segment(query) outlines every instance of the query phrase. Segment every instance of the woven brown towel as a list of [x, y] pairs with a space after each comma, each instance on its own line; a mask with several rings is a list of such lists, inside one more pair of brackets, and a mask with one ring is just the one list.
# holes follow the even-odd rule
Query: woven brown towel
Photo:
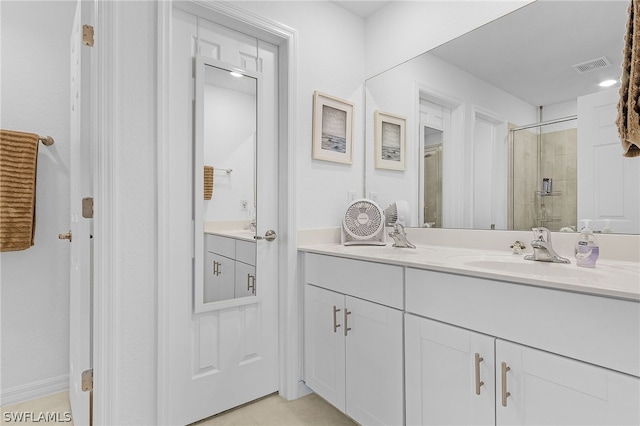
[[26, 250], [34, 244], [35, 224], [35, 203], [37, 160], [39, 136], [35, 134], [4, 130], [0, 130], [0, 252]]
[[628, 10], [628, 18], [623, 57], [620, 97], [616, 122], [625, 157], [633, 157], [640, 156], [640, 5], [637, 0], [632, 0]]
[[212, 199], [214, 184], [214, 170], [213, 166], [204, 166], [204, 200], [210, 200]]

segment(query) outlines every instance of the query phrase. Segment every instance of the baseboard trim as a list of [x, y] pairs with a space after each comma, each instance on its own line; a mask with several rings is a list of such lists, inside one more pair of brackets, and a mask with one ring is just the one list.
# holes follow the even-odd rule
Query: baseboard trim
[[0, 403], [2, 407], [29, 400], [64, 391], [68, 391], [69, 387], [69, 374], [26, 384], [3, 390], [0, 394]]

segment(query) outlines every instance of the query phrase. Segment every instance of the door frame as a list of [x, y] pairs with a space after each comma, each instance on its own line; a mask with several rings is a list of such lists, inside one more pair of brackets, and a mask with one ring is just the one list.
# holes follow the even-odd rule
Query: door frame
[[[279, 188], [279, 218], [277, 227], [280, 231], [279, 274], [278, 290], [279, 294], [278, 330], [279, 334], [279, 392], [285, 399], [295, 399], [299, 394], [300, 367], [299, 348], [298, 312], [284, 308], [298, 305], [297, 270], [297, 232], [295, 211], [296, 181], [296, 152], [295, 147], [297, 99], [297, 54], [298, 34], [295, 30], [247, 11], [233, 4], [209, 0], [193, 0], [180, 3], [180, 8], [196, 15], [275, 44], [279, 46], [279, 93], [280, 103], [278, 184]], [[168, 389], [171, 385], [169, 374], [170, 353], [169, 292], [172, 281], [169, 269], [171, 240], [168, 207], [171, 203], [170, 194], [169, 170], [172, 166], [169, 150], [171, 142], [169, 128], [170, 116], [171, 32], [173, 0], [158, 2], [157, 98], [157, 139], [158, 143], [157, 172], [157, 277], [158, 284], [157, 313], [157, 418], [159, 425], [168, 422], [170, 402]]]

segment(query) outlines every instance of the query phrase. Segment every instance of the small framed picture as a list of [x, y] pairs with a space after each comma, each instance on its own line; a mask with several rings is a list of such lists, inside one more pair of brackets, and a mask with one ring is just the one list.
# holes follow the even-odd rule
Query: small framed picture
[[348, 101], [315, 91], [314, 96], [313, 121], [313, 140], [312, 157], [315, 159], [347, 164], [352, 164], [353, 148], [353, 120], [354, 104]]
[[406, 156], [406, 118], [392, 114], [379, 111], [375, 111], [375, 167], [379, 169], [385, 169], [403, 171], [405, 170]]

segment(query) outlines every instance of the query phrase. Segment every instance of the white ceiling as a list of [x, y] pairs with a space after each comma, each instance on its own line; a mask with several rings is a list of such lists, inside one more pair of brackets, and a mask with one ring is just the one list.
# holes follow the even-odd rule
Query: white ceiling
[[353, 0], [351, 1], [334, 1], [332, 2], [355, 14], [365, 19], [369, 16], [374, 13], [385, 5], [390, 2], [388, 0], [382, 1], [384, 0], [374, 1], [363, 0], [361, 1]]
[[[600, 90], [597, 85], [601, 80], [609, 78], [618, 79], [620, 75], [624, 38], [629, 0], [585, 0], [579, 1], [539, 0], [430, 51], [429, 52], [534, 105], [548, 105], [572, 99], [582, 95]], [[392, 1], [333, 1], [338, 5], [365, 19]], [[571, 66], [603, 56], [613, 63], [610, 67], [582, 74], [576, 72]]]
[[[431, 53], [534, 105], [548, 105], [573, 99], [579, 96], [601, 90], [597, 84], [604, 79], [616, 79], [620, 78], [627, 15], [628, 1], [605, 0], [601, 1], [537, 1], [495, 21], [432, 50]], [[604, 56], [613, 64], [609, 67], [581, 74], [577, 73], [571, 66], [598, 58]]]

